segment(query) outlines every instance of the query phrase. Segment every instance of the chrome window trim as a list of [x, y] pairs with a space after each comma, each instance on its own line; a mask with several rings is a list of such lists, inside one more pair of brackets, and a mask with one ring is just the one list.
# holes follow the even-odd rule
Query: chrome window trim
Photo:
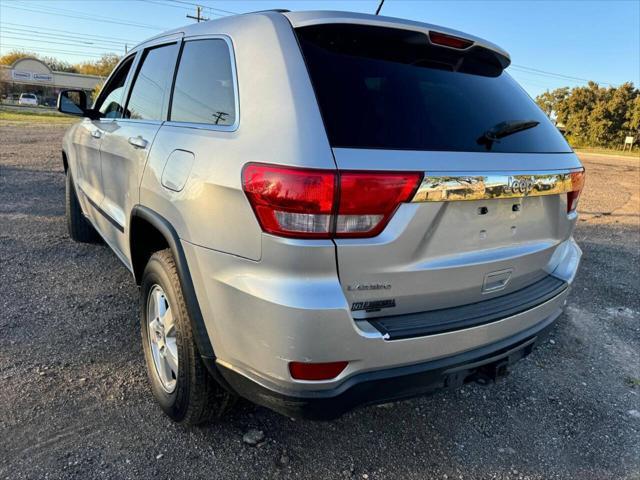
[[576, 190], [572, 174], [583, 172], [582, 168], [575, 169], [544, 171], [526, 171], [485, 173], [473, 172], [468, 173], [452, 172], [436, 172], [426, 173], [411, 202], [413, 203], [483, 200], [507, 198], [519, 198], [561, 194]]
[[[182, 34], [173, 34], [154, 39], [151, 41], [145, 42], [144, 47], [137, 50], [135, 59], [128, 77], [126, 85], [126, 102], [124, 107], [125, 113], [129, 105], [132, 92], [132, 88], [135, 84], [141, 67], [142, 57], [146, 51], [174, 44], [176, 44], [178, 50], [174, 59], [175, 64], [180, 54]], [[163, 107], [160, 119], [135, 119], [123, 117], [117, 118], [116, 120], [136, 123], [155, 124], [162, 124], [166, 119], [169, 108], [169, 100], [167, 97], [166, 102], [163, 98]], [[176, 65], [174, 64], [171, 73], [172, 82], [175, 73]], [[171, 96], [171, 90], [173, 83], [171, 83], [167, 93]]]
[[137, 52], [162, 44], [167, 43], [171, 43], [174, 41], [180, 42], [184, 36], [184, 32], [180, 31], [166, 34], [161, 34], [138, 44], [131, 49], [130, 52], [136, 51]]
[[136, 124], [142, 124], [159, 125], [163, 124], [163, 120], [150, 120], [142, 119], [122, 118], [115, 118], [117, 119], [112, 119], [118, 121], [118, 123], [129, 124], [127, 123]]
[[[235, 53], [232, 40], [229, 36], [220, 34], [210, 34], [206, 35], [195, 35], [183, 38], [182, 50], [189, 41], [210, 40], [223, 40], [227, 46], [230, 62], [232, 76], [234, 97], [235, 119], [233, 124], [229, 125], [219, 125], [196, 122], [184, 122], [168, 120], [164, 122], [165, 125], [178, 127], [218, 131], [233, 132], [239, 128], [240, 118], [239, 87], [235, 57]], [[171, 97], [173, 98], [173, 89], [175, 89], [175, 81], [172, 87]], [[180, 66], [180, 62], [176, 66], [176, 75]], [[171, 110], [172, 105], [169, 105], [169, 113]]]

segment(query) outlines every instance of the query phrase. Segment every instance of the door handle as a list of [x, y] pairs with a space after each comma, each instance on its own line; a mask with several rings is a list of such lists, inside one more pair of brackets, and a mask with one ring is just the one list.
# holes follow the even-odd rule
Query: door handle
[[147, 147], [148, 143], [149, 142], [140, 136], [136, 136], [138, 137], [129, 137], [128, 142], [134, 147], [143, 149]]
[[97, 139], [101, 138], [102, 134], [103, 133], [99, 130], [92, 130], [91, 132], [91, 136], [96, 139]]

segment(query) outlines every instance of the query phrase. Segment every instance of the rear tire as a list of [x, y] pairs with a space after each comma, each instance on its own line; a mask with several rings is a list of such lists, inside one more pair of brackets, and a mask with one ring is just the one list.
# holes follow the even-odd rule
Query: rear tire
[[99, 241], [100, 237], [90, 223], [85, 217], [80, 206], [72, 176], [69, 170], [66, 174], [65, 199], [66, 218], [69, 236], [73, 241], [84, 243], [95, 243]]
[[176, 422], [188, 425], [194, 425], [220, 418], [225, 413], [234, 405], [236, 397], [224, 390], [210, 375], [201, 359], [193, 337], [191, 322], [183, 295], [174, 259], [170, 249], [165, 249], [152, 255], [143, 273], [141, 285], [141, 332], [147, 371], [153, 394], [164, 412]]

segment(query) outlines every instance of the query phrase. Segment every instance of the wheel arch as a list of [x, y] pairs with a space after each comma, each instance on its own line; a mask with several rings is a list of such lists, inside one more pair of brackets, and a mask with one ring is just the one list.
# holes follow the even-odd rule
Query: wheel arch
[[140, 285], [143, 272], [149, 258], [156, 251], [166, 248], [170, 248], [173, 254], [183, 294], [190, 318], [195, 341], [202, 359], [209, 370], [219, 382], [221, 377], [215, 365], [215, 355], [205, 325], [201, 310], [196, 296], [195, 289], [184, 252], [178, 235], [171, 223], [158, 213], [142, 205], [137, 205], [132, 210], [130, 222], [130, 231], [129, 238], [132, 266], [136, 284]]
[[64, 173], [67, 174], [68, 168], [68, 157], [64, 149], [61, 151], [62, 161], [63, 165]]

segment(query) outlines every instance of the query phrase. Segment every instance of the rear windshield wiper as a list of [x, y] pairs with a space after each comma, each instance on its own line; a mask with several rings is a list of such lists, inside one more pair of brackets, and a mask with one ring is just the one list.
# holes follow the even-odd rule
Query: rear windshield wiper
[[499, 142], [499, 140], [510, 135], [529, 129], [536, 127], [540, 122], [532, 120], [517, 120], [515, 121], [506, 121], [497, 124], [482, 134], [477, 140], [478, 144], [486, 146], [487, 150], [491, 149], [494, 142]]

